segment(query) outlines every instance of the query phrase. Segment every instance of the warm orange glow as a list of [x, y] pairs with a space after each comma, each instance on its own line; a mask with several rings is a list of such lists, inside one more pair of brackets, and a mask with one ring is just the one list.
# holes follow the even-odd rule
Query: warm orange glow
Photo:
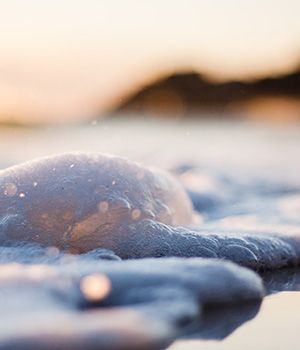
[[249, 119], [258, 119], [267, 121], [285, 123], [296, 122], [300, 122], [300, 101], [294, 98], [268, 97], [263, 98], [257, 98], [250, 102], [246, 103], [239, 107], [234, 108], [239, 112], [245, 117]]
[[80, 288], [85, 298], [91, 301], [99, 301], [103, 299], [110, 293], [111, 289], [111, 283], [108, 277], [102, 274], [92, 274], [94, 275], [90, 275], [83, 277], [80, 283]]
[[249, 0], [241, 2], [229, 0], [217, 3], [206, 1], [165, 1], [158, 3], [137, 0], [113, 1], [75, 0], [71, 2], [29, 0], [25, 2], [20, 0], [3, 0], [0, 5], [0, 119], [19, 119], [35, 121], [45, 120], [53, 122], [87, 118], [92, 114], [105, 109], [131, 89], [159, 74], [186, 68], [206, 72], [220, 79], [251, 77], [288, 70], [296, 64], [299, 57], [300, 27], [299, 15], [300, 2], [293, 0], [285, 1], [261, 0], [258, 5]]

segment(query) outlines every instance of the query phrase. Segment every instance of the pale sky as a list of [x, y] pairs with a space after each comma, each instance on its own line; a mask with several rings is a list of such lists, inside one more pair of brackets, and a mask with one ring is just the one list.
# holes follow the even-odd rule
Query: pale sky
[[194, 69], [208, 73], [220, 79], [247, 78], [266, 74], [287, 71], [300, 61], [300, 0], [294, 0], [107, 0], [0, 0], [0, 119], [11, 115], [32, 118], [46, 118], [53, 121], [68, 118], [88, 117], [97, 109], [109, 105], [113, 99], [122, 96], [125, 91], [158, 75], [180, 69]]

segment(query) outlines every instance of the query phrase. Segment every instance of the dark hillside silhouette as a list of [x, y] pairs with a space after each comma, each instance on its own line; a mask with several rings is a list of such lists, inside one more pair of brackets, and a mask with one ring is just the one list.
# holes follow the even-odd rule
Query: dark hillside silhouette
[[128, 112], [139, 113], [156, 113], [161, 115], [168, 114], [179, 114], [183, 115], [203, 110], [226, 110], [227, 107], [236, 103], [245, 102], [258, 97], [281, 97], [300, 98], [300, 70], [289, 74], [257, 80], [253, 82], [234, 81], [223, 83], [215, 83], [208, 80], [196, 72], [174, 74], [146, 86], [139, 91], [130, 96], [112, 111], [113, 114]]

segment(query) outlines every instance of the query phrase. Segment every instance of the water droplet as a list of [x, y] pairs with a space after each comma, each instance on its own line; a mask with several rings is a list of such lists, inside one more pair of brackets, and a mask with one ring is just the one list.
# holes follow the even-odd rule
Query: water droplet
[[59, 255], [59, 250], [58, 248], [54, 246], [49, 246], [51, 247], [47, 248], [47, 254], [49, 257], [53, 257]]
[[132, 213], [131, 214], [132, 219], [135, 220], [139, 219], [141, 215], [141, 211], [138, 209], [133, 209]]
[[6, 183], [4, 187], [4, 195], [11, 197], [16, 195], [17, 191], [17, 186], [13, 183]]
[[98, 208], [101, 213], [103, 213], [107, 212], [109, 206], [108, 202], [104, 201], [103, 201], [99, 203]]
[[25, 197], [25, 193], [21, 192], [19, 195], [20, 198], [24, 198]]

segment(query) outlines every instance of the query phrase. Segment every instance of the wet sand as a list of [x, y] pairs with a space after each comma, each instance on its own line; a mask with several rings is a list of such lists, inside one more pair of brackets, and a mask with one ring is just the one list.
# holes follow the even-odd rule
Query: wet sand
[[194, 350], [198, 349], [215, 350], [236, 350], [240, 349], [249, 350], [257, 349], [270, 350], [298, 349], [300, 340], [299, 332], [300, 316], [298, 311], [300, 308], [300, 292], [283, 292], [265, 298], [258, 314], [255, 318], [244, 324], [223, 340], [181, 340], [174, 343], [169, 349], [172, 350]]
[[218, 307], [212, 311], [209, 307], [204, 313], [204, 322], [195, 329], [196, 333], [184, 340], [178, 340], [168, 349], [173, 350], [187, 349], [191, 350], [203, 348], [211, 350], [244, 349], [264, 349], [269, 350], [273, 349], [277, 350], [286, 349], [298, 349], [299, 345], [299, 335], [297, 331], [300, 319], [299, 313], [297, 311], [300, 306], [300, 268], [294, 269], [283, 269], [279, 271], [270, 271], [261, 273], [268, 295], [261, 304], [257, 303], [249, 303], [241, 305], [231, 306], [224, 308]]

